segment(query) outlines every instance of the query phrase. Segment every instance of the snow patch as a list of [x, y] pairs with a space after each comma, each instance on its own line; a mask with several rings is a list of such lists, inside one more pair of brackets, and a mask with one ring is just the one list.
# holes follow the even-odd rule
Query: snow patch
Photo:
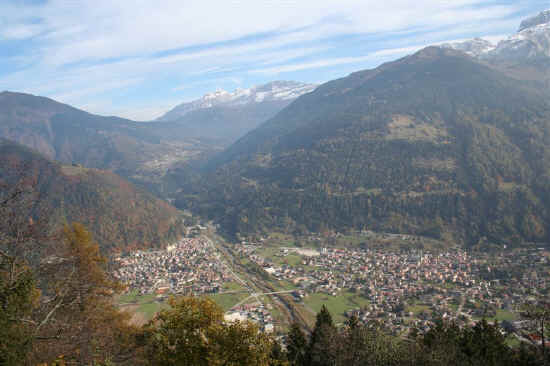
[[246, 89], [239, 88], [232, 92], [230, 92], [220, 89], [214, 92], [206, 94], [201, 98], [191, 102], [180, 104], [157, 120], [175, 120], [194, 110], [211, 108], [217, 106], [232, 107], [265, 102], [291, 100], [297, 98], [302, 95], [313, 91], [318, 85], [289, 81], [275, 81], [267, 84], [256, 86]]

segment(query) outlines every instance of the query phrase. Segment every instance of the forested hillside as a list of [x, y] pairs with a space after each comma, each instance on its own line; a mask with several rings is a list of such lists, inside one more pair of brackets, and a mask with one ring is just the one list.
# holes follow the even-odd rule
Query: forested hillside
[[210, 162], [209, 170], [202, 177], [186, 186], [176, 204], [218, 220], [228, 232], [245, 234], [278, 229], [305, 231], [309, 230], [363, 228], [420, 234], [472, 244], [485, 241], [514, 243], [549, 240], [550, 166], [550, 105], [544, 91], [505, 75], [458, 51], [429, 47], [411, 56], [325, 84], [299, 99], [272, 119], [248, 134]]
[[[118, 251], [127, 249], [156, 247], [174, 240], [179, 237], [183, 229], [183, 222], [180, 214], [175, 208], [140, 189], [111, 172], [85, 168], [78, 165], [61, 165], [45, 158], [39, 154], [17, 144], [0, 139], [0, 183], [4, 197], [20, 190], [25, 201], [13, 208], [16, 216], [32, 220], [52, 233], [70, 222], [80, 222], [86, 225], [105, 251], [113, 250]], [[3, 225], [8, 223], [4, 220]]]

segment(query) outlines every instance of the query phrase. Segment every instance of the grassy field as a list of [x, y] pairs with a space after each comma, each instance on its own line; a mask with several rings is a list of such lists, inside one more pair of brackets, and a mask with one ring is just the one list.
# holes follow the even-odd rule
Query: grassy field
[[[131, 291], [126, 294], [120, 295], [117, 299], [117, 303], [121, 309], [130, 312], [135, 319], [135, 323], [142, 324], [152, 319], [156, 313], [163, 309], [169, 308], [168, 302], [162, 302], [156, 301], [156, 295], [150, 294], [141, 295], [136, 292], [138, 291]], [[236, 292], [237, 293], [226, 293], [207, 295], [225, 311], [229, 310], [233, 306], [250, 295], [244, 292], [240, 293]], [[238, 282], [228, 282], [223, 284], [223, 291], [244, 291], [243, 287]]]
[[282, 281], [277, 281], [277, 283], [275, 287], [280, 290], [293, 290], [298, 288], [299, 287], [290, 282], [285, 280], [280, 280]]
[[416, 316], [424, 311], [429, 311], [430, 307], [428, 305], [424, 305], [418, 304], [416, 305], [412, 305], [407, 307], [407, 312], [413, 312]]
[[223, 291], [223, 292], [230, 291], [243, 291], [244, 289], [240, 283], [234, 281], [232, 282], [225, 282], [222, 287]]
[[156, 301], [156, 296], [152, 294], [139, 295], [136, 290], [126, 294], [120, 295], [117, 299], [117, 303], [121, 310], [129, 312], [132, 316], [132, 322], [140, 325], [145, 323], [152, 319], [156, 313], [163, 309], [169, 308], [169, 306], [166, 302]]
[[292, 247], [296, 245], [296, 241], [294, 237], [291, 235], [281, 233], [273, 232], [274, 233], [270, 233], [268, 238], [264, 243], [264, 245], [273, 246], [283, 246]]
[[275, 255], [281, 252], [280, 248], [276, 247], [266, 246], [267, 247], [262, 247], [257, 250], [256, 253], [260, 256], [264, 258], [269, 258], [275, 262], [275, 259], [280, 257], [276, 257]]
[[491, 321], [497, 320], [500, 322], [505, 320], [508, 321], [513, 321], [517, 320], [519, 316], [515, 313], [503, 310], [497, 310], [496, 315], [495, 317], [489, 318], [486, 320]]
[[250, 295], [246, 293], [229, 293], [225, 294], [221, 294], [213, 294], [207, 296], [210, 298], [220, 306], [224, 311], [228, 311], [232, 307]]
[[320, 293], [308, 295], [304, 300], [304, 304], [311, 310], [316, 313], [320, 310], [323, 304], [325, 305], [332, 314], [335, 322], [337, 323], [341, 323], [345, 321], [344, 313], [349, 310], [357, 309], [368, 304], [369, 302], [366, 298], [348, 291], [343, 291], [335, 296]]
[[140, 305], [137, 309], [137, 312], [141, 313], [147, 321], [151, 320], [158, 312], [164, 309], [166, 309], [170, 307], [166, 302], [158, 302], [154, 301], [152, 302], [144, 303]]
[[229, 309], [242, 300], [249, 296], [245, 291], [245, 290], [240, 283], [234, 281], [224, 283], [222, 289], [222, 293], [206, 295], [210, 298], [220, 306], [225, 311], [229, 310]]
[[508, 346], [512, 348], [516, 348], [520, 346], [521, 343], [519, 339], [518, 339], [514, 336], [508, 336], [505, 341]]
[[301, 256], [297, 254], [290, 254], [284, 257], [278, 257], [278, 258], [282, 264], [287, 264], [291, 266], [294, 266], [301, 265], [302, 260], [302, 256]]
[[152, 294], [139, 295], [137, 291], [131, 291], [118, 297], [117, 302], [119, 304], [139, 304], [149, 302], [154, 300], [156, 295]]

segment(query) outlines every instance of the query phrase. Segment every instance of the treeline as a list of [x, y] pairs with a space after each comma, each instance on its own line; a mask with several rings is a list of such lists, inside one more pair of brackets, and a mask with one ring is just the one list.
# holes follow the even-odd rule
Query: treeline
[[506, 342], [506, 338], [498, 324], [490, 325], [484, 319], [471, 327], [460, 328], [456, 324], [440, 321], [424, 335], [414, 331], [405, 338], [397, 338], [388, 335], [374, 324], [370, 326], [359, 323], [356, 318], [350, 318], [342, 328], [336, 328], [328, 311], [324, 306], [317, 315], [315, 327], [308, 338], [296, 323], [292, 326], [287, 337], [287, 350], [284, 354], [285, 360], [289, 365], [300, 366], [364, 366], [377, 365], [400, 366], [428, 366], [477, 365], [482, 366], [501, 365], [543, 365], [545, 357], [532, 346], [523, 344], [516, 348], [509, 347]]

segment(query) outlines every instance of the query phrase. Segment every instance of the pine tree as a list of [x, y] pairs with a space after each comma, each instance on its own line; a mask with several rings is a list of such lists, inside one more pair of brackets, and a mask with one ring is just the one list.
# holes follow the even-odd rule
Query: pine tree
[[301, 366], [305, 364], [305, 355], [307, 343], [306, 338], [303, 332], [300, 327], [297, 323], [293, 323], [290, 328], [287, 339], [287, 357], [291, 365], [296, 366]]
[[32, 335], [33, 325], [30, 316], [33, 310], [36, 306], [36, 301], [39, 295], [30, 268], [17, 261], [14, 257], [0, 251], [0, 364], [8, 366], [21, 364], [26, 357], [32, 345], [33, 336]]
[[333, 322], [332, 316], [324, 304], [316, 317], [316, 323], [311, 336], [306, 355], [306, 364], [312, 366], [329, 366], [334, 365], [337, 330]]

